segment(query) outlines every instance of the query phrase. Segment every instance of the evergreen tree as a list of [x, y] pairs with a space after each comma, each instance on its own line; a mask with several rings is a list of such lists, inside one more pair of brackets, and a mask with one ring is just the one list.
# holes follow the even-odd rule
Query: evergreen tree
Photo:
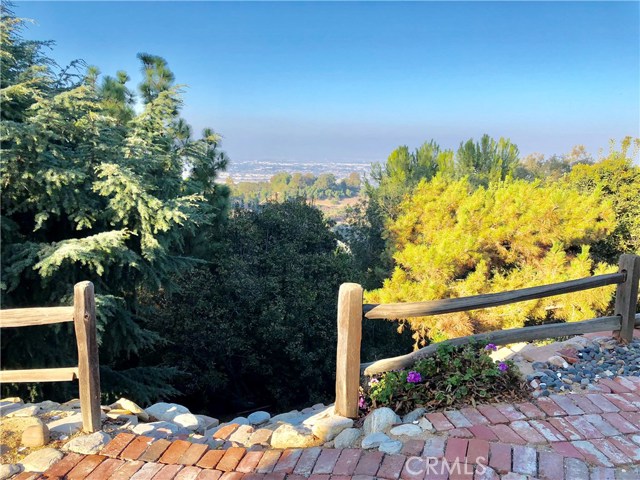
[[[145, 312], [138, 299], [142, 292], [171, 287], [171, 277], [178, 271], [193, 264], [192, 251], [202, 230], [215, 227], [223, 217], [226, 191], [212, 184], [217, 172], [227, 162], [211, 132], [206, 132], [204, 138], [191, 140], [178, 116], [182, 100], [166, 62], [159, 57], [142, 56], [147, 77], [142, 87], [144, 110], [136, 116], [131, 108], [133, 95], [126, 86], [127, 74], [119, 72], [116, 79], [107, 77], [99, 84], [97, 69], [89, 69], [80, 83], [72, 84], [53, 73], [55, 65], [41, 51], [47, 44], [22, 40], [19, 30], [22, 22], [3, 6], [2, 15], [2, 121], [0, 125], [2, 201], [2, 307], [70, 304], [74, 282], [90, 280], [96, 285], [103, 391], [108, 397], [125, 394], [143, 403], [176, 392], [167, 381], [174, 371], [162, 365], [142, 367], [138, 360], [141, 351], [162, 344], [162, 336], [145, 328]], [[8, 368], [73, 364], [73, 349], [59, 347], [72, 345], [69, 325], [8, 331], [2, 335], [2, 364]], [[38, 384], [38, 389], [54, 396], [53, 385]]]

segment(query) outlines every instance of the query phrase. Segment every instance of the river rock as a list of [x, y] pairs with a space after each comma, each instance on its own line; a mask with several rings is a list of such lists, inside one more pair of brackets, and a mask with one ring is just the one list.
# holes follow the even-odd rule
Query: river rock
[[156, 438], [166, 438], [175, 435], [191, 433], [189, 431], [171, 422], [164, 421], [145, 423], [136, 425], [132, 430], [134, 434], [145, 435]]
[[312, 427], [312, 431], [315, 436], [321, 439], [323, 443], [333, 440], [336, 436], [344, 430], [353, 426], [353, 420], [345, 417], [335, 415], [330, 417], [318, 420]]
[[407, 414], [402, 418], [402, 422], [405, 423], [412, 423], [417, 421], [421, 418], [423, 417], [426, 412], [426, 408], [416, 408], [411, 412]]
[[243, 445], [243, 446], [249, 444], [250, 438], [254, 432], [254, 428], [249, 425], [240, 425], [231, 435], [228, 439], [230, 442], [234, 442]]
[[418, 425], [423, 431], [434, 432], [435, 432], [435, 429], [432, 423], [425, 417], [424, 417], [419, 420]]
[[253, 425], [260, 425], [269, 421], [271, 417], [271, 416], [268, 412], [262, 411], [258, 411], [251, 413], [248, 417], [248, 421]]
[[302, 426], [294, 426], [287, 424], [282, 424], [274, 431], [271, 437], [271, 446], [276, 449], [285, 448], [304, 448], [322, 445], [322, 441], [318, 437], [314, 436], [310, 429]]
[[379, 447], [381, 444], [390, 440], [388, 436], [381, 432], [376, 432], [369, 434], [364, 437], [361, 443], [361, 447], [364, 449], [370, 449]]
[[23, 467], [19, 464], [0, 464], [0, 480], [5, 480], [21, 472]]
[[349, 448], [355, 445], [356, 440], [361, 436], [361, 430], [356, 428], [346, 428], [335, 437], [334, 442], [334, 448]]
[[51, 433], [55, 433], [68, 435], [72, 435], [82, 429], [83, 422], [81, 413], [76, 413], [66, 417], [60, 418], [50, 422], [47, 425]]
[[41, 422], [37, 423], [39, 424], [32, 425], [26, 428], [22, 434], [21, 440], [21, 444], [26, 447], [32, 448], [36, 448], [41, 447], [45, 445], [49, 442], [50, 438], [49, 428]]
[[404, 436], [413, 437], [421, 435], [423, 432], [422, 428], [418, 425], [410, 423], [406, 423], [394, 427], [390, 430], [390, 434], [396, 436]]
[[387, 407], [383, 407], [373, 410], [365, 419], [363, 427], [365, 435], [378, 432], [384, 432], [394, 424], [396, 423], [400, 423], [400, 418], [396, 415], [394, 411]]
[[58, 402], [50, 401], [51, 400], [46, 400], [37, 404], [41, 409], [41, 410], [46, 412], [54, 410], [59, 409], [60, 405]]
[[188, 430], [193, 431], [197, 430], [199, 426], [199, 422], [197, 417], [190, 413], [185, 413], [174, 416], [172, 422]]
[[287, 412], [273, 416], [270, 420], [270, 423], [284, 422], [285, 423], [295, 423], [295, 419], [301, 417], [301, 413], [296, 410], [292, 410], [294, 411]]
[[190, 411], [185, 407], [181, 405], [170, 403], [160, 402], [148, 407], [145, 411], [150, 418], [160, 421], [172, 421], [177, 416], [181, 414], [190, 413]]
[[220, 423], [218, 419], [205, 415], [195, 415], [198, 421], [198, 432], [204, 432], [211, 428], [217, 427]]
[[549, 364], [559, 367], [564, 368], [569, 368], [569, 364], [560, 356], [558, 355], [554, 355], [550, 357], [547, 360]]
[[245, 417], [237, 417], [227, 423], [230, 424], [235, 424], [233, 423], [240, 425], [250, 425], [250, 421]]
[[147, 412], [134, 402], [125, 398], [121, 398], [109, 406], [112, 408], [116, 408], [125, 410], [132, 414], [136, 415], [141, 421], [147, 422], [151, 419]]
[[7, 414], [7, 417], [25, 417], [36, 416], [41, 411], [41, 407], [38, 405], [28, 404], [18, 409], [14, 410]]
[[390, 440], [382, 443], [379, 447], [379, 451], [389, 454], [393, 455], [399, 453], [402, 449], [403, 445], [401, 441], [395, 440]]
[[107, 433], [100, 431], [91, 434], [78, 436], [69, 441], [68, 443], [63, 446], [63, 450], [88, 455], [97, 453], [99, 451], [111, 441], [111, 437]]
[[49, 468], [52, 465], [58, 461], [64, 456], [62, 452], [53, 448], [45, 448], [33, 452], [27, 456], [20, 462], [26, 472], [43, 472]]

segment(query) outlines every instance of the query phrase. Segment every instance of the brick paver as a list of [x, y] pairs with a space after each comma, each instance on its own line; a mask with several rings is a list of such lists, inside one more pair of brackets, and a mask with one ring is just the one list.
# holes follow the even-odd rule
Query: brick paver
[[[621, 377], [589, 386], [589, 393], [554, 394], [518, 404], [482, 405], [426, 414], [437, 432], [426, 437], [406, 440], [399, 454], [385, 454], [377, 450], [314, 448], [279, 450], [257, 446], [247, 450], [227, 439], [240, 429], [238, 425], [222, 426], [213, 436], [227, 441], [217, 450], [200, 440], [189, 441], [188, 435], [173, 441], [129, 434], [119, 434], [96, 455], [68, 454], [42, 474], [19, 474], [15, 480], [88, 480], [331, 480], [416, 479], [519, 480], [525, 478], [557, 480], [613, 478], [623, 480], [640, 478], [640, 377]], [[256, 444], [264, 444], [271, 434], [269, 430], [244, 428], [244, 437], [257, 440]], [[446, 467], [456, 466], [451, 473]]]

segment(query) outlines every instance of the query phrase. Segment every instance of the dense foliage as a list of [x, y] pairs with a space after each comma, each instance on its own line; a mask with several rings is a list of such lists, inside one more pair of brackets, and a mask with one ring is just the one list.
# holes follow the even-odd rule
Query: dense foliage
[[[339, 284], [350, 279], [350, 258], [337, 248], [335, 235], [331, 233], [320, 211], [299, 200], [291, 200], [283, 203], [267, 203], [256, 211], [236, 210], [225, 227], [219, 256], [208, 266], [198, 267], [179, 276], [176, 281], [180, 288], [172, 294], [164, 294], [154, 299], [156, 312], [149, 328], [167, 333], [172, 342], [161, 353], [165, 359], [187, 373], [177, 387], [188, 396], [187, 403], [203, 409], [237, 411], [268, 405], [283, 408], [315, 401], [330, 401], [334, 392], [336, 333], [336, 301]], [[397, 353], [391, 347], [398, 342], [388, 328], [375, 337], [365, 330], [365, 354], [369, 358]], [[382, 337], [386, 348], [373, 349], [366, 347]], [[409, 348], [406, 339], [403, 348]]]
[[444, 343], [439, 345], [434, 356], [420, 360], [409, 370], [393, 371], [371, 377], [361, 392], [360, 405], [361, 413], [366, 413], [369, 409], [387, 406], [399, 413], [407, 413], [417, 408], [421, 407], [431, 410], [500, 401], [513, 401], [526, 395], [527, 390], [516, 366], [511, 361], [497, 362], [490, 357], [489, 352], [497, 347], [493, 345], [468, 344], [462, 347], [456, 347]]
[[324, 173], [317, 176], [310, 174], [280, 172], [271, 177], [268, 182], [243, 182], [235, 183], [230, 178], [227, 183], [231, 189], [232, 201], [240, 206], [254, 207], [268, 200], [272, 201], [285, 200], [291, 198], [304, 198], [310, 200], [336, 200], [358, 196], [361, 188], [361, 180], [359, 174], [355, 172], [343, 179], [337, 180], [334, 174]]
[[[139, 114], [132, 109], [133, 93], [126, 87], [127, 75], [121, 72], [116, 79], [107, 76], [100, 81], [96, 69], [90, 69], [74, 81], [55, 73], [55, 65], [43, 53], [44, 44], [22, 40], [20, 34], [21, 22], [2, 6], [2, 121], [0, 126], [2, 201], [2, 307], [69, 304], [75, 282], [88, 279], [96, 285], [104, 392], [115, 395], [125, 392], [143, 402], [176, 392], [167, 381], [174, 371], [162, 365], [142, 367], [139, 363], [140, 352], [162, 342], [162, 336], [143, 328], [144, 312], [137, 299], [142, 290], [169, 286], [172, 274], [194, 263], [185, 248], [205, 227], [214, 228], [223, 219], [227, 195], [226, 187], [218, 187], [212, 182], [227, 160], [218, 148], [218, 137], [208, 129], [200, 139], [192, 139], [189, 126], [179, 118], [181, 96], [163, 58], [141, 54], [145, 79], [140, 87], [143, 103]], [[73, 365], [74, 350], [59, 347], [69, 344], [70, 325], [2, 332], [2, 364], [9, 367]]]

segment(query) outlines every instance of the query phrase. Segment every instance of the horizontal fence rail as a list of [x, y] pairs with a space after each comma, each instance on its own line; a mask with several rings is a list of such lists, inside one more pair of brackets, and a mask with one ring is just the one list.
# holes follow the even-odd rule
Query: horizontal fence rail
[[12, 309], [0, 310], [0, 327], [5, 328], [25, 327], [68, 322], [74, 323], [78, 355], [78, 365], [72, 367], [20, 370], [0, 370], [0, 383], [60, 382], [78, 380], [81, 409], [83, 421], [83, 430], [90, 433], [95, 432], [101, 428], [99, 363], [97, 338], [94, 287], [90, 281], [77, 283], [74, 287], [74, 306], [36, 308]]
[[63, 306], [61, 307], [31, 308], [13, 309], [0, 310], [0, 328], [20, 327], [42, 325], [69, 322], [73, 322], [74, 306]]
[[[372, 375], [394, 370], [405, 369], [413, 365], [416, 361], [434, 354], [441, 343], [457, 346], [475, 341], [502, 345], [506, 344], [588, 333], [611, 331], [618, 340], [628, 344], [633, 338], [634, 327], [640, 326], [640, 314], [636, 314], [638, 299], [638, 286], [640, 282], [640, 256], [624, 254], [620, 258], [618, 272], [552, 284], [527, 288], [505, 292], [431, 301], [374, 305], [358, 303], [362, 298], [362, 287], [357, 284], [343, 284], [340, 289], [338, 304], [338, 343], [336, 375], [336, 414], [353, 418], [358, 414], [358, 392], [361, 374]], [[496, 331], [457, 338], [431, 345], [405, 355], [356, 365], [360, 358], [362, 319], [399, 319], [443, 314], [481, 309], [570, 293], [602, 287], [617, 284], [614, 315], [577, 322], [538, 325], [514, 329]]]
[[[501, 345], [565, 336], [599, 332], [620, 330], [621, 324], [621, 317], [616, 315], [577, 322], [567, 323], [546, 324], [491, 332], [456, 338], [432, 344], [408, 354], [391, 358], [361, 364], [361, 373], [368, 376], [394, 370], [405, 369], [413, 365], [417, 361], [435, 354], [438, 347], [443, 344], [459, 346], [474, 342], [483, 342]], [[640, 313], [635, 318], [635, 325], [640, 327]]]
[[396, 303], [379, 305], [369, 304], [364, 305], [365, 317], [369, 319], [396, 319], [444, 314], [492, 307], [586, 290], [609, 285], [624, 283], [626, 276], [624, 272], [601, 275], [547, 285], [520, 289], [507, 292], [484, 294], [466, 297], [437, 300], [433, 301], [406, 303]]

